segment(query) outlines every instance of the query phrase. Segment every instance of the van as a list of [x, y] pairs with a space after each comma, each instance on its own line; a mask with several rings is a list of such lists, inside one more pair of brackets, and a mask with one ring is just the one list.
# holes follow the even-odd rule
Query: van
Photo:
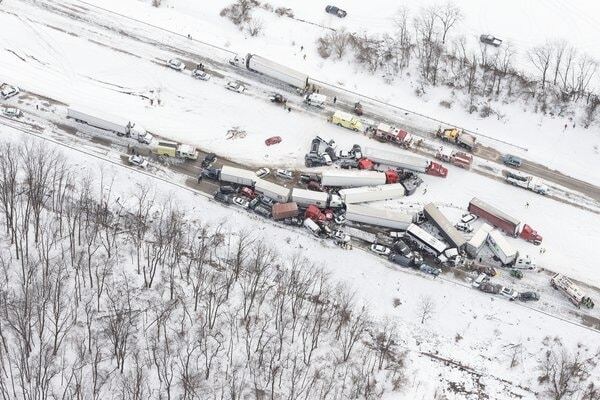
[[319, 226], [313, 220], [309, 218], [306, 218], [304, 221], [303, 225], [316, 236], [318, 237], [321, 230]]
[[518, 258], [513, 266], [513, 268], [520, 269], [524, 269], [531, 270], [535, 268], [535, 264], [531, 258], [527, 255], [524, 257], [520, 257]]
[[324, 107], [327, 97], [324, 95], [316, 93], [306, 95], [304, 101], [305, 103], [312, 106], [319, 107]]
[[356, 131], [362, 131], [363, 127], [362, 123], [357, 117], [345, 112], [340, 111], [336, 111], [330, 118], [330, 122], [339, 126]]
[[178, 144], [174, 142], [164, 141], [157, 141], [153, 147], [152, 150], [153, 153], [160, 156], [164, 156], [175, 157], [177, 153]]
[[196, 160], [198, 159], [199, 153], [194, 147], [189, 145], [182, 144], [177, 146], [176, 152], [176, 156], [179, 157], [188, 159], [192, 160]]

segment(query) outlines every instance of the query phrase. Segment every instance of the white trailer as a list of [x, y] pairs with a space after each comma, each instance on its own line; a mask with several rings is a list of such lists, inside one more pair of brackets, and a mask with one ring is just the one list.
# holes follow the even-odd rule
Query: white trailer
[[407, 232], [420, 246], [423, 249], [438, 256], [444, 253], [444, 251], [449, 248], [446, 244], [415, 224], [412, 224], [407, 227]]
[[290, 193], [291, 190], [287, 188], [270, 182], [259, 178], [256, 178], [254, 186], [255, 191], [278, 202], [285, 203], [289, 201]]
[[343, 205], [341, 200], [339, 196], [323, 192], [313, 191], [297, 188], [293, 188], [291, 194], [291, 201], [295, 202], [300, 205], [306, 206], [311, 205], [315, 205], [320, 208], [330, 208], [328, 207], [337, 208]]
[[359, 229], [347, 226], [340, 228], [343, 232], [354, 238], [362, 240], [369, 243], [378, 243], [378, 237], [376, 234]]
[[255, 182], [258, 178], [254, 172], [247, 170], [224, 165], [221, 169], [220, 180], [224, 182], [228, 182], [246, 186], [253, 186]]
[[324, 186], [337, 187], [352, 187], [369, 186], [382, 185], [386, 183], [386, 177], [385, 173], [376, 171], [362, 171], [340, 170], [328, 170], [322, 172], [321, 184]]
[[504, 265], [508, 265], [514, 262], [518, 256], [518, 252], [508, 243], [503, 235], [497, 230], [492, 230], [487, 237], [487, 243], [490, 248], [492, 252], [500, 261]]
[[339, 194], [344, 203], [349, 204], [377, 201], [396, 199], [404, 197], [405, 193], [405, 187], [401, 184], [385, 184], [387, 185], [369, 186], [352, 188], [339, 190]]
[[477, 230], [471, 238], [466, 244], [465, 248], [467, 253], [472, 257], [476, 257], [481, 250], [485, 244], [487, 239], [488, 234], [493, 230], [492, 226], [484, 222]]
[[79, 122], [104, 130], [112, 132], [120, 136], [126, 136], [131, 137], [143, 143], [149, 144], [153, 138], [142, 126], [132, 121], [100, 111], [84, 107], [78, 106], [76, 107], [69, 107], [67, 111], [67, 117]]
[[363, 153], [364, 156], [372, 161], [383, 165], [400, 168], [422, 173], [426, 173], [430, 165], [430, 161], [423, 157], [411, 154], [371, 148], [367, 147]]
[[248, 54], [246, 58], [246, 67], [250, 70], [257, 72], [276, 79], [298, 88], [303, 89], [308, 85], [308, 75], [305, 74], [257, 55], [252, 54]]
[[348, 204], [346, 210], [346, 218], [348, 221], [395, 229], [405, 230], [413, 221], [414, 215], [402, 213], [394, 211], [374, 208], [366, 206], [362, 206], [354, 204]]
[[437, 227], [442, 236], [450, 243], [458, 249], [461, 250], [464, 246], [466, 242], [465, 238], [463, 236], [450, 222], [437, 207], [434, 203], [425, 204], [424, 210], [425, 214], [430, 222]]

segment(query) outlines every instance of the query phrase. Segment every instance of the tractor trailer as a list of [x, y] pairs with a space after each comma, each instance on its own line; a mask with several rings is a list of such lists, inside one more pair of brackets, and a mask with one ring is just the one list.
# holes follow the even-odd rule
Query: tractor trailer
[[434, 176], [443, 177], [447, 176], [448, 170], [440, 164], [429, 160], [423, 157], [415, 155], [384, 150], [371, 148], [366, 148], [363, 155], [370, 160], [379, 164], [427, 174]]
[[409, 214], [388, 210], [353, 204], [348, 204], [346, 207], [346, 212], [345, 216], [348, 221], [389, 228], [393, 229], [406, 230], [408, 227], [414, 221], [414, 216]]
[[495, 227], [514, 237], [521, 237], [521, 238], [537, 245], [541, 244], [543, 238], [532, 227], [509, 215], [503, 212], [483, 201], [474, 197], [470, 202], [468, 208], [469, 212], [485, 220]]
[[328, 187], [349, 187], [372, 186], [395, 183], [398, 183], [398, 176], [397, 172], [393, 170], [389, 170], [385, 172], [371, 171], [361, 170], [363, 171], [341, 170], [333, 170], [329, 171], [323, 171], [321, 177], [321, 185]]
[[113, 115], [108, 114], [100, 111], [78, 106], [76, 107], [69, 107], [67, 111], [67, 117], [79, 122], [104, 130], [112, 132], [120, 136], [126, 136], [137, 140], [142, 143], [148, 144], [152, 142], [153, 137], [140, 125], [133, 121]]
[[465, 248], [467, 253], [472, 257], [476, 257], [486, 243], [489, 232], [493, 231], [493, 227], [486, 223], [483, 223], [475, 232], [471, 238], [466, 244]]
[[321, 192], [313, 191], [297, 188], [293, 188], [291, 194], [291, 200], [302, 206], [314, 205], [322, 209], [327, 208], [338, 208], [343, 205], [341, 200], [339, 196], [330, 194], [325, 192]]
[[300, 89], [304, 89], [308, 84], [309, 77], [305, 74], [278, 63], [277, 63], [254, 54], [248, 54], [246, 57], [246, 66], [249, 70], [260, 73], [283, 82]]
[[254, 190], [258, 193], [263, 195], [276, 201], [284, 203], [288, 201], [290, 196], [290, 189], [259, 178], [256, 178], [254, 186]]
[[252, 187], [257, 179], [256, 174], [251, 171], [239, 168], [237, 168], [225, 165], [221, 168], [220, 181], [234, 183], [240, 185]]
[[432, 202], [424, 206], [424, 212], [428, 220], [436, 227], [437, 227], [442, 236], [450, 243], [458, 249], [461, 250], [466, 242], [463, 236], [450, 222]]
[[549, 188], [534, 177], [509, 172], [505, 179], [507, 183], [512, 185], [521, 187], [539, 194], [546, 195], [549, 193]]
[[405, 194], [405, 187], [401, 184], [397, 183], [395, 184], [372, 186], [368, 186], [343, 189], [338, 192], [345, 204], [351, 204], [387, 200], [402, 198]]

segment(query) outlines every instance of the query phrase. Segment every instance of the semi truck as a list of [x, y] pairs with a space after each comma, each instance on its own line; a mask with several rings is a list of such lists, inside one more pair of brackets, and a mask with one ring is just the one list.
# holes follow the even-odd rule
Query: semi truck
[[457, 128], [453, 128], [443, 129], [439, 128], [435, 135], [445, 141], [453, 143], [470, 151], [472, 151], [476, 146], [476, 137], [464, 132], [463, 130]]
[[448, 170], [440, 164], [429, 160], [423, 157], [415, 155], [371, 148], [366, 148], [363, 154], [368, 159], [379, 164], [427, 174], [434, 176], [443, 177], [447, 176]]
[[561, 274], [555, 274], [551, 279], [551, 285], [554, 289], [559, 290], [576, 306], [579, 308], [582, 305], [590, 309], [594, 307], [594, 301], [588, 296], [586, 296], [584, 292], [568, 278]]
[[362, 123], [359, 118], [348, 113], [340, 111], [336, 111], [329, 119], [329, 123], [330, 122], [339, 126], [356, 131], [362, 131], [363, 127]]
[[405, 194], [405, 189], [402, 184], [396, 183], [397, 184], [392, 184], [373, 186], [368, 186], [343, 189], [338, 192], [345, 204], [351, 204], [387, 200], [402, 198]]
[[469, 212], [485, 220], [495, 227], [514, 237], [519, 237], [536, 245], [540, 245], [543, 239], [532, 227], [527, 224], [523, 223], [518, 219], [503, 212], [483, 201], [475, 197], [470, 202], [468, 208]]
[[374, 137], [382, 141], [399, 144], [406, 148], [410, 147], [413, 139], [411, 134], [405, 131], [389, 125], [384, 123], [379, 123], [374, 130]]
[[505, 179], [507, 183], [516, 186], [532, 191], [539, 194], [546, 195], [549, 193], [549, 188], [545, 185], [541, 183], [536, 177], [530, 176], [509, 172], [508, 173]]
[[328, 170], [321, 173], [321, 185], [328, 187], [350, 187], [371, 186], [395, 183], [397, 183], [399, 178], [397, 172], [393, 170], [389, 170], [385, 172], [363, 170], [359, 171], [335, 170]]
[[224, 165], [221, 169], [220, 177], [220, 181], [234, 183], [240, 185], [252, 187], [258, 178], [254, 172], [247, 170]]
[[414, 215], [388, 210], [353, 204], [346, 205], [346, 212], [345, 216], [348, 221], [383, 227], [394, 229], [405, 230], [414, 221]]
[[290, 196], [290, 189], [265, 180], [264, 179], [256, 178], [254, 185], [255, 192], [259, 193], [278, 202], [284, 203], [288, 201]]
[[486, 243], [487, 237], [489, 233], [493, 230], [492, 226], [484, 222], [475, 232], [471, 238], [466, 244], [465, 249], [468, 255], [472, 257], [476, 257]]
[[343, 232], [354, 238], [362, 240], [368, 243], [378, 243], [378, 237], [376, 234], [363, 230], [347, 226], [343, 226], [341, 229]]
[[461, 151], [457, 151], [441, 146], [436, 152], [435, 157], [440, 160], [448, 162], [458, 167], [466, 169], [470, 169], [473, 159], [472, 155]]
[[299, 215], [299, 211], [297, 203], [293, 202], [286, 203], [275, 203], [272, 207], [272, 216], [274, 220], [279, 220], [287, 218], [297, 217]]
[[291, 192], [291, 200], [302, 206], [314, 205], [318, 207], [323, 209], [328, 208], [338, 208], [343, 205], [342, 201], [338, 195], [334, 195], [329, 193], [313, 191], [297, 188], [293, 188]]
[[460, 250], [465, 246], [466, 242], [465, 238], [463, 236], [450, 222], [441, 212], [435, 204], [431, 203], [424, 206], [424, 212], [427, 218], [439, 231], [446, 240], [455, 247]]
[[283, 82], [300, 89], [304, 89], [308, 84], [308, 75], [262, 57], [254, 54], [247, 54], [245, 62], [246, 68], [252, 71], [260, 73]]
[[142, 143], [150, 144], [154, 138], [140, 125], [133, 121], [120, 117], [108, 114], [100, 111], [79, 106], [75, 107], [69, 107], [67, 110], [67, 117], [79, 122], [104, 130], [112, 132], [120, 136], [125, 136], [130, 137]]
[[407, 233], [413, 240], [417, 244], [419, 248], [428, 252], [436, 256], [442, 255], [448, 248], [446, 244], [415, 224], [410, 224], [407, 228]]
[[492, 252], [500, 261], [504, 265], [509, 265], [515, 262], [518, 256], [518, 252], [509, 244], [501, 233], [497, 230], [492, 230], [487, 237], [487, 243], [489, 247]]

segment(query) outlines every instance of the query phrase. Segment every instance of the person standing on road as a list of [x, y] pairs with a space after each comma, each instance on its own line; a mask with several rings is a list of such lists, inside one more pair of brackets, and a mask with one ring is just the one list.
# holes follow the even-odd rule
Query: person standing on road
[[338, 97], [334, 96], [333, 101], [334, 104], [336, 104], [337, 98]]

